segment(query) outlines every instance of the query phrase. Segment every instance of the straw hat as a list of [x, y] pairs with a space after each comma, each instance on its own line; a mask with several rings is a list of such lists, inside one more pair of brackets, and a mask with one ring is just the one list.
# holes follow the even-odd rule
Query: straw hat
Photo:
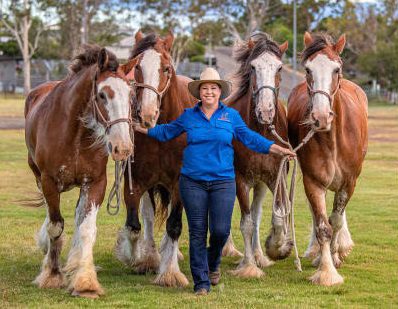
[[221, 88], [221, 98], [225, 98], [226, 97], [230, 94], [231, 90], [231, 83], [227, 81], [225, 81], [221, 79], [219, 73], [213, 68], [209, 67], [205, 69], [204, 69], [200, 76], [200, 79], [198, 80], [193, 81], [188, 84], [188, 88], [191, 94], [196, 98], [200, 100], [200, 94], [199, 89], [201, 84], [206, 83], [214, 83], [218, 84]]

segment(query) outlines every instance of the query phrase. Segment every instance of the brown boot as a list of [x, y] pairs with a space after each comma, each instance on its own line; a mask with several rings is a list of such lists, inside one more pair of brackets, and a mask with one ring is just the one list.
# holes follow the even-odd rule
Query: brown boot
[[219, 269], [218, 270], [214, 272], [210, 272], [209, 270], [209, 277], [211, 284], [211, 285], [216, 286], [219, 282], [221, 277], [221, 273]]
[[198, 296], [204, 296], [208, 295], [208, 291], [204, 288], [202, 288], [198, 290], [196, 292], [195, 290], [195, 295]]

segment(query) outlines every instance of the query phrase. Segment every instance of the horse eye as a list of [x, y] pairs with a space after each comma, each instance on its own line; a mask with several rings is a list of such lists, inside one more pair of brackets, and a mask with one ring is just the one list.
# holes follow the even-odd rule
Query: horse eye
[[312, 74], [311, 73], [310, 69], [308, 68], [305, 69], [305, 70], [308, 75]]
[[101, 93], [100, 91], [98, 95], [101, 100], [106, 100], [106, 96], [104, 92], [101, 91]]
[[163, 69], [164, 74], [165, 73], [169, 73], [170, 69], [170, 67], [167, 67]]
[[282, 71], [282, 67], [279, 67], [278, 69], [278, 73], [280, 73]]
[[337, 74], [340, 72], [340, 68], [336, 68], [338, 69], [335, 69], [334, 73]]

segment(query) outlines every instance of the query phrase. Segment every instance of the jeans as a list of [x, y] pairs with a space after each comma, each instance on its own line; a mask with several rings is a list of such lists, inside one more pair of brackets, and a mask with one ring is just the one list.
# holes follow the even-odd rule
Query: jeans
[[[231, 221], [236, 192], [235, 179], [212, 181], [197, 181], [183, 175], [181, 175], [179, 181], [179, 187], [180, 193], [187, 217], [189, 229], [189, 240], [190, 264], [194, 285], [194, 291], [204, 288], [208, 291], [210, 290], [210, 281], [208, 275], [208, 271], [213, 272], [218, 270], [221, 259], [222, 250], [230, 234]], [[208, 228], [210, 232], [209, 246], [206, 250]]]

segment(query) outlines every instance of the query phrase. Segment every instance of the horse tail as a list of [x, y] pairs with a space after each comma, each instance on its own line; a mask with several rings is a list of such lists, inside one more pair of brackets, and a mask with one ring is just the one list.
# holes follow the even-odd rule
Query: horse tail
[[17, 204], [25, 207], [38, 208], [43, 207], [46, 205], [46, 201], [43, 194], [40, 192], [37, 193], [35, 193], [35, 195], [30, 198], [23, 199], [19, 199], [14, 202], [17, 203]]
[[167, 220], [168, 216], [168, 207], [170, 203], [171, 199], [171, 195], [169, 191], [164, 186], [160, 185], [157, 185], [148, 190], [148, 191], [152, 204], [154, 207], [156, 221], [156, 225], [159, 227], [163, 225], [163, 223]]

